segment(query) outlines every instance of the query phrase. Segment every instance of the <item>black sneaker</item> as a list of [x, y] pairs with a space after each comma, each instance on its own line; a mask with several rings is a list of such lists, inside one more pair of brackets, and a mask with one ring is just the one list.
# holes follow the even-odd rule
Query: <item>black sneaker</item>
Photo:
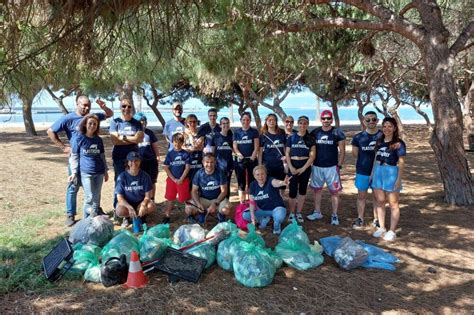
[[76, 223], [75, 218], [75, 216], [73, 215], [67, 215], [65, 223], [65, 225], [69, 227], [74, 225]]
[[363, 228], [364, 224], [364, 223], [363, 219], [359, 218], [357, 218], [357, 219], [353, 221], [352, 226], [352, 228], [356, 229], [360, 229]]
[[372, 226], [376, 228], [380, 228], [380, 224], [378, 219], [374, 219], [372, 223]]
[[162, 220], [162, 224], [169, 224], [171, 220], [170, 221], [170, 217], [165, 216]]

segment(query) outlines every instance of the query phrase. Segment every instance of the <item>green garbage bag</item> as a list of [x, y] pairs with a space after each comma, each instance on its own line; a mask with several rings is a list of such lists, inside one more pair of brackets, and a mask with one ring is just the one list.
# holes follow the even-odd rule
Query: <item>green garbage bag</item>
[[[212, 266], [214, 263], [216, 259], [216, 250], [214, 245], [207, 243], [204, 242], [185, 250], [185, 252], [197, 257], [199, 257], [207, 260], [207, 262], [205, 267], [206, 269]], [[182, 247], [188, 245], [190, 244], [188, 244], [184, 245], [184, 243], [183, 242]], [[194, 241], [190, 240], [192, 244]]]
[[171, 236], [169, 224], [158, 224], [148, 229], [148, 235], [151, 236], [158, 238], [170, 238]]
[[83, 273], [85, 271], [90, 267], [95, 265], [99, 265], [99, 257], [101, 248], [97, 246], [92, 244], [88, 244], [84, 245], [82, 243], [78, 243], [73, 246], [74, 252], [73, 256], [74, 262], [73, 266], [71, 268], [72, 271]]
[[101, 274], [100, 265], [95, 265], [90, 267], [85, 271], [84, 276], [84, 280], [92, 282], [95, 282], [100, 283], [101, 281]]
[[323, 263], [324, 258], [321, 254], [317, 252], [311, 247], [306, 243], [298, 239], [289, 239], [288, 241], [279, 243], [275, 249], [276, 253], [281, 257], [284, 262], [290, 266], [299, 270], [307, 270], [318, 266]]
[[229, 221], [227, 222], [222, 222], [217, 224], [211, 231], [207, 233], [206, 238], [209, 238], [213, 236], [222, 230], [226, 230], [229, 231], [230, 234], [234, 231], [238, 230], [237, 226], [233, 223]]
[[246, 242], [251, 243], [256, 245], [260, 245], [263, 249], [265, 246], [265, 241], [262, 236], [257, 233], [255, 225], [251, 224], [246, 225], [248, 229], [248, 233], [244, 239]]
[[265, 252], [262, 247], [252, 243], [240, 242], [238, 251], [233, 260], [233, 268], [235, 277], [237, 281], [247, 287], [264, 287], [269, 285], [273, 280], [274, 275], [276, 271], [274, 264]]
[[233, 269], [232, 261], [236, 251], [238, 244], [243, 241], [240, 237], [238, 230], [234, 230], [230, 237], [220, 242], [218, 246], [217, 253], [217, 262], [219, 266], [223, 269], [227, 271], [232, 271]]
[[262, 254], [268, 257], [273, 264], [276, 270], [277, 270], [282, 267], [283, 261], [280, 256], [277, 255], [272, 249], [268, 248], [263, 248]]
[[297, 220], [293, 219], [292, 223], [286, 226], [282, 231], [279, 238], [279, 242], [285, 242], [289, 240], [290, 239], [298, 239], [302, 241], [307, 244], [308, 244], [310, 243], [309, 239], [307, 235], [304, 231], [302, 226], [297, 224]]
[[146, 225], [144, 225], [144, 231], [143, 235], [139, 238], [139, 246], [140, 250], [139, 252], [141, 261], [148, 261], [156, 259], [161, 257], [164, 253], [167, 247], [169, 247], [172, 243], [171, 239], [164, 238], [160, 238], [150, 235], [150, 230], [147, 229]]
[[139, 252], [139, 246], [138, 241], [131, 232], [127, 231], [129, 230], [122, 229], [119, 233], [110, 240], [104, 247], [101, 252], [102, 261], [106, 261], [111, 257], [115, 257], [119, 258], [121, 254], [125, 254], [127, 258], [127, 263], [131, 262], [130, 261], [130, 256], [132, 251], [136, 251]]

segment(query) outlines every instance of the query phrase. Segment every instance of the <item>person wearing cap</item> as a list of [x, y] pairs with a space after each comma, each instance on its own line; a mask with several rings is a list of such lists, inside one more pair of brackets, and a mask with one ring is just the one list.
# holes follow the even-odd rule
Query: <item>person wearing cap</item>
[[204, 137], [204, 153], [211, 152], [212, 138], [213, 138], [215, 134], [219, 133], [221, 130], [219, 123], [217, 123], [217, 109], [215, 108], [210, 108], [208, 111], [208, 117], [209, 121], [201, 125], [198, 130], [198, 136], [200, 137]]
[[314, 139], [309, 133], [308, 130], [309, 120], [307, 116], [300, 116], [298, 119], [298, 131], [289, 136], [286, 142], [285, 154], [288, 162], [289, 174], [291, 177], [289, 183], [289, 210], [290, 214], [288, 218], [290, 222], [295, 218], [300, 223], [304, 222], [302, 211], [307, 191], [308, 183], [311, 173], [311, 167], [316, 155], [316, 151]]
[[[382, 136], [382, 132], [377, 127], [378, 120], [377, 115], [374, 111], [369, 111], [365, 113], [363, 123], [366, 129], [354, 135], [351, 143], [352, 145], [352, 154], [355, 159], [356, 157], [356, 165], [355, 186], [358, 190], [357, 207], [358, 217], [354, 221], [352, 225], [353, 229], [359, 229], [364, 227], [364, 215], [368, 190], [370, 186], [370, 177], [374, 162], [376, 141]], [[374, 196], [373, 207], [373, 213], [374, 217], [373, 224], [374, 227], [379, 227], [375, 198]]]
[[130, 220], [136, 217], [140, 217], [142, 222], [146, 222], [146, 216], [156, 211], [156, 204], [151, 200], [152, 186], [152, 182], [150, 176], [142, 170], [140, 168], [142, 160], [138, 152], [133, 151], [128, 153], [126, 157], [127, 163], [126, 170], [118, 176], [115, 189], [118, 201], [115, 210], [116, 215], [123, 218], [122, 227], [127, 228], [131, 222]]
[[338, 211], [340, 200], [339, 194], [342, 189], [342, 185], [340, 175], [340, 170], [344, 162], [345, 156], [345, 136], [343, 132], [340, 128], [336, 128], [331, 125], [333, 120], [333, 113], [329, 110], [323, 110], [320, 117], [322, 126], [313, 130], [310, 134], [315, 138], [316, 146], [316, 157], [313, 163], [310, 186], [314, 191], [314, 212], [306, 217], [312, 221], [318, 219], [322, 219], [321, 207], [322, 189], [326, 183], [331, 195], [332, 212], [331, 219], [331, 225], [339, 225]]
[[142, 125], [144, 133], [144, 138], [142, 142], [138, 144], [139, 149], [139, 153], [142, 158], [141, 169], [149, 175], [152, 181], [153, 185], [151, 196], [151, 198], [154, 202], [155, 198], [156, 185], [158, 174], [158, 170], [160, 157], [158, 144], [158, 140], [153, 131], [147, 128], [147, 118], [145, 114], [141, 112], [139, 112], [134, 115], [135, 119], [139, 121]]
[[185, 120], [182, 116], [183, 110], [183, 105], [179, 102], [175, 102], [172, 106], [172, 110], [173, 118], [167, 121], [163, 129], [163, 133], [168, 143], [168, 151], [173, 150], [173, 142], [172, 138], [174, 134], [179, 133], [184, 134], [185, 128]]

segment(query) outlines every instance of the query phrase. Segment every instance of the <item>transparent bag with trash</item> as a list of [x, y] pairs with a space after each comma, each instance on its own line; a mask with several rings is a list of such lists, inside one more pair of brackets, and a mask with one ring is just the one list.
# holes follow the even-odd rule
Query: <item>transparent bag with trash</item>
[[89, 268], [96, 265], [99, 265], [99, 259], [101, 248], [95, 245], [91, 244], [86, 244], [78, 243], [73, 246], [74, 252], [73, 257], [74, 263], [70, 270], [73, 271], [83, 273]]
[[144, 231], [143, 235], [139, 239], [139, 252], [141, 261], [148, 261], [156, 259], [161, 257], [164, 253], [167, 247], [169, 247], [172, 243], [171, 239], [167, 238], [160, 238], [150, 235], [150, 230], [147, 229], [146, 225], [144, 225]]
[[148, 229], [148, 235], [151, 236], [158, 238], [169, 238], [171, 237], [170, 228], [169, 224], [158, 224]]
[[263, 249], [265, 246], [265, 241], [262, 236], [257, 233], [255, 225], [251, 224], [249, 224], [247, 225], [248, 231], [247, 235], [243, 238], [245, 242], [246, 242], [261, 246]]
[[[185, 252], [197, 257], [199, 257], [207, 260], [207, 262], [205, 267], [206, 269], [212, 266], [214, 263], [216, 259], [216, 250], [214, 245], [204, 242], [185, 250]], [[190, 240], [190, 241], [183, 243], [181, 247], [183, 247], [191, 244], [195, 241]]]
[[219, 266], [223, 269], [227, 271], [233, 271], [232, 260], [237, 249], [238, 244], [243, 241], [239, 236], [239, 232], [240, 231], [236, 230], [231, 233], [230, 237], [222, 241], [218, 244], [217, 255], [217, 262]]
[[309, 239], [307, 235], [304, 231], [302, 226], [297, 223], [296, 219], [293, 219], [292, 223], [286, 226], [282, 231], [279, 238], [279, 242], [284, 242], [290, 239], [298, 239], [308, 244], [310, 243]]
[[247, 287], [264, 287], [269, 285], [272, 283], [276, 269], [274, 263], [264, 251], [262, 247], [249, 242], [240, 242], [238, 246], [238, 254], [235, 255], [233, 259], [233, 268], [235, 277], [237, 281]]
[[81, 220], [74, 225], [70, 232], [69, 241], [74, 244], [79, 243], [87, 244], [88, 243], [94, 244], [101, 247], [111, 240], [114, 234], [114, 227], [113, 223], [107, 216], [103, 215], [99, 215], [94, 217], [90, 216]]
[[173, 242], [176, 244], [181, 244], [189, 240], [198, 241], [204, 239], [207, 231], [198, 224], [186, 224], [188, 225], [183, 225], [181, 226], [174, 232], [173, 237]]
[[362, 266], [368, 259], [368, 254], [366, 250], [359, 244], [358, 244], [349, 237], [344, 237], [341, 241], [338, 247], [334, 252], [334, 259], [342, 269], [349, 270]]
[[299, 239], [290, 239], [286, 241], [278, 243], [275, 249], [276, 254], [287, 264], [292, 267], [299, 270], [306, 270], [317, 267], [323, 263], [324, 259], [322, 255], [310, 245]]
[[223, 222], [219, 223], [207, 233], [206, 238], [209, 238], [214, 236], [218, 233], [223, 230], [225, 230], [229, 232], [230, 235], [233, 231], [238, 230], [237, 226], [233, 223], [229, 221], [227, 222]]
[[110, 240], [104, 247], [101, 252], [102, 261], [105, 261], [112, 257], [120, 257], [121, 254], [125, 254], [127, 259], [128, 264], [130, 261], [130, 256], [132, 251], [136, 251], [139, 252], [139, 245], [138, 241], [132, 233], [127, 230], [123, 229], [119, 231], [119, 233]]

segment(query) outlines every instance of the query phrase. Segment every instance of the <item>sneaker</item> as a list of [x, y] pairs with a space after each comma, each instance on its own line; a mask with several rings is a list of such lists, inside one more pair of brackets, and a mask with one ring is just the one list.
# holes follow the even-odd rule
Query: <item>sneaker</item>
[[386, 229], [381, 227], [380, 227], [371, 235], [374, 237], [379, 238], [383, 236], [386, 231]]
[[65, 223], [65, 225], [69, 227], [75, 224], [76, 223], [75, 218], [75, 216], [73, 215], [67, 215]]
[[307, 219], [311, 221], [322, 219], [323, 217], [322, 213], [319, 211], [314, 211], [313, 213], [307, 216]]
[[277, 226], [276, 228], [274, 225], [273, 234], [278, 235], [280, 235], [281, 231], [281, 226]]
[[170, 221], [170, 217], [166, 216], [162, 219], [162, 224], [169, 224], [171, 220]]
[[189, 224], [193, 224], [197, 223], [197, 221], [193, 215], [189, 215], [187, 218], [187, 223]]
[[379, 220], [378, 219], [374, 219], [372, 223], [372, 226], [376, 228], [380, 228]]
[[288, 217], [288, 222], [291, 223], [293, 222], [293, 219], [295, 219], [295, 214], [294, 213], [290, 213], [290, 215]]
[[299, 223], [304, 223], [304, 221], [303, 217], [301, 213], [297, 213], [296, 215], [296, 219], [298, 222]]
[[363, 228], [364, 224], [364, 223], [363, 219], [359, 218], [357, 218], [357, 219], [353, 221], [352, 226], [352, 228], [356, 229], [360, 229]]
[[218, 223], [220, 223], [225, 222], [226, 216], [223, 214], [219, 212], [217, 214]]
[[265, 217], [260, 220], [259, 225], [259, 229], [265, 229], [271, 219], [271, 217], [267, 216], [269, 217]]
[[383, 240], [388, 241], [394, 241], [396, 238], [396, 233], [391, 230], [390, 230], [384, 234], [383, 239]]
[[339, 220], [337, 214], [332, 214], [331, 218], [331, 222], [330, 224], [335, 226], [339, 225]]
[[198, 220], [197, 220], [199, 224], [203, 224], [205, 223], [206, 215], [205, 213], [199, 213], [198, 216]]
[[128, 228], [130, 225], [129, 219], [127, 218], [123, 218], [122, 222], [121, 227], [124, 229]]

